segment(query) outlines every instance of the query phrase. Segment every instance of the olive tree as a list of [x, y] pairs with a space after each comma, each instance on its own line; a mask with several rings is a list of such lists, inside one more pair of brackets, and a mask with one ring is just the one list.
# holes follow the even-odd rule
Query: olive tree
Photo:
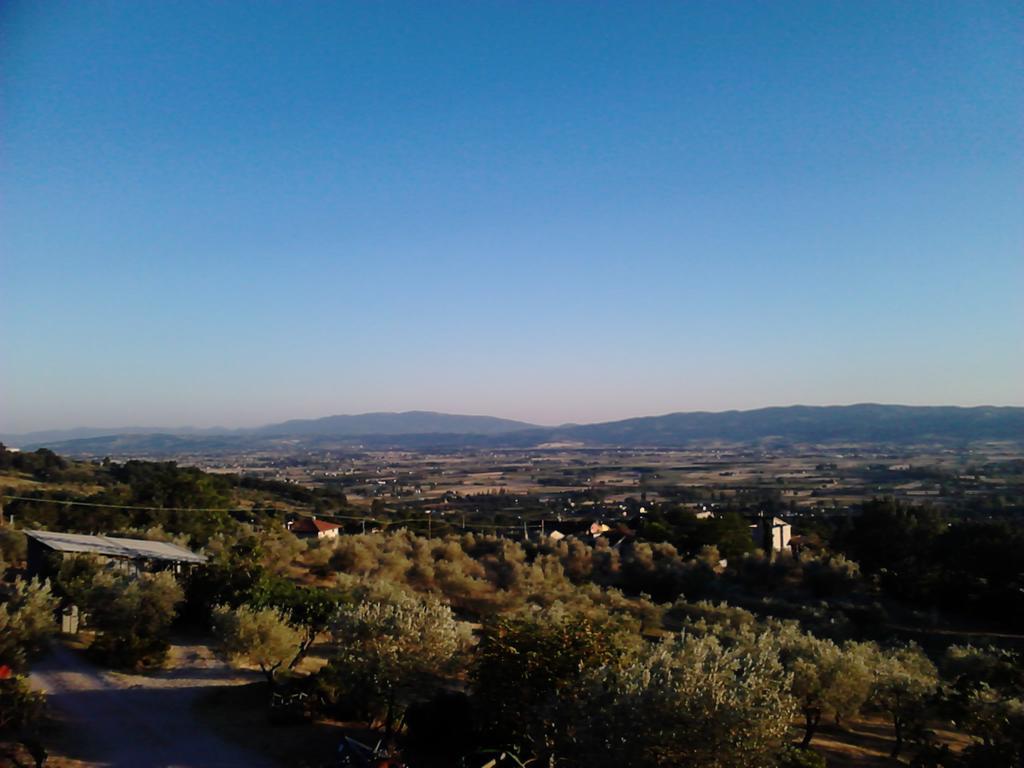
[[625, 765], [646, 768], [692, 765], [714, 768], [770, 764], [780, 748], [797, 706], [789, 691], [791, 678], [780, 663], [776, 641], [767, 633], [728, 648], [713, 637], [680, 636], [634, 652], [619, 663], [591, 671], [579, 715], [578, 750], [581, 764], [600, 768]]
[[841, 725], [841, 719], [858, 715], [866, 703], [871, 692], [873, 679], [872, 665], [877, 653], [877, 646], [870, 642], [848, 641], [842, 645], [842, 652], [837, 660], [838, 668], [834, 670], [832, 685], [828, 699], [829, 706], [833, 714], [836, 724]]
[[943, 661], [944, 676], [948, 681], [943, 690], [945, 708], [956, 724], [973, 736], [976, 742], [963, 752], [968, 766], [1006, 765], [1024, 765], [1024, 666], [1019, 653], [995, 647], [980, 648], [969, 645], [963, 646], [956, 645], [949, 648]]
[[870, 691], [871, 675], [868, 658], [863, 651], [865, 647], [851, 642], [842, 647], [831, 641], [800, 631], [796, 625], [787, 624], [778, 631], [777, 637], [782, 664], [792, 674], [791, 691], [798, 703], [804, 719], [804, 735], [800, 746], [809, 747], [824, 712], [832, 712], [838, 718], [857, 713], [865, 702]]
[[102, 586], [111, 586], [114, 578], [106, 573], [101, 559], [98, 555], [83, 553], [69, 554], [63, 557], [57, 574], [54, 580], [54, 589], [61, 599], [87, 610], [91, 597], [96, 589]]
[[938, 678], [936, 667], [916, 644], [911, 643], [880, 652], [875, 661], [870, 703], [877, 709], [887, 714], [893, 722], [895, 741], [891, 756], [898, 757], [902, 749], [908, 728], [917, 724], [922, 720], [929, 702], [937, 690]]
[[275, 526], [260, 532], [258, 549], [261, 563], [267, 571], [277, 574], [285, 574], [293, 561], [306, 549], [305, 544], [289, 531]]
[[56, 629], [55, 615], [57, 602], [50, 589], [49, 583], [35, 579], [29, 581], [19, 578], [0, 589], [0, 664], [7, 664], [16, 668], [22, 666], [28, 656], [39, 652]]
[[40, 692], [32, 689], [25, 676], [11, 674], [8, 667], [0, 666], [0, 740], [10, 736], [19, 737], [36, 731], [42, 722], [45, 710], [45, 696]]
[[298, 655], [302, 646], [303, 635], [301, 631], [289, 623], [287, 615], [278, 608], [254, 608], [246, 604], [235, 608], [221, 604], [215, 608], [213, 614], [214, 632], [220, 647], [234, 664], [245, 663], [257, 666], [273, 687], [277, 672]]
[[99, 632], [91, 647], [92, 651], [108, 663], [119, 666], [136, 668], [161, 664], [165, 660], [169, 645], [168, 635], [178, 607], [184, 598], [183, 590], [170, 572], [144, 573], [137, 577], [117, 576], [101, 571], [84, 597], [91, 624]]
[[248, 604], [254, 609], [273, 608], [281, 612], [289, 625], [300, 631], [301, 639], [296, 653], [286, 664], [290, 671], [299, 665], [313, 646], [333, 625], [341, 605], [351, 600], [350, 595], [342, 591], [302, 586], [282, 577], [265, 575], [253, 587]]
[[[8, 564], [24, 562], [27, 555], [27, 538], [23, 532], [6, 526], [0, 526], [0, 563]], [[6, 568], [0, 569], [0, 576]]]
[[529, 755], [543, 763], [572, 750], [571, 733], [575, 718], [572, 711], [582, 693], [581, 679], [588, 671], [612, 663], [627, 647], [629, 637], [619, 625], [607, 619], [595, 618], [559, 607], [495, 620], [484, 626], [473, 669], [474, 700], [484, 716], [482, 726], [484, 741], [493, 748], [510, 749], [523, 756]]
[[382, 721], [386, 737], [390, 737], [400, 722], [406, 707], [413, 702], [429, 698], [437, 689], [440, 679], [451, 670], [455, 658], [466, 645], [468, 637], [455, 619], [450, 608], [435, 599], [406, 597], [393, 602], [365, 602], [343, 607], [338, 613], [332, 628], [332, 635], [339, 649], [319, 676], [320, 687], [332, 702], [355, 707], [366, 722]]

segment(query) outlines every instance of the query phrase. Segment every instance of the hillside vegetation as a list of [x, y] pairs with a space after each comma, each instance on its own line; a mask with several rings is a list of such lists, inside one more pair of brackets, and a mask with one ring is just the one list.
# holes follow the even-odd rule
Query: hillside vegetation
[[[924, 631], [911, 643], [893, 627], [952, 609], [964, 599], [994, 613], [1002, 605], [1009, 630], [1019, 617], [1021, 531], [1011, 523], [945, 520], [930, 510], [873, 500], [847, 525], [813, 531], [821, 545], [798, 556], [737, 549], [721, 558], [746, 523], [737, 517], [708, 522], [670, 506], [652, 508], [648, 529], [613, 545], [607, 538], [515, 539], [481, 531], [423, 536], [401, 522], [321, 541], [301, 542], [284, 528], [285, 517], [298, 511], [351, 512], [337, 492], [200, 471], [164, 462], [72, 462], [43, 449], [33, 453], [0, 452], [0, 475], [20, 483], [4, 502], [18, 528], [0, 528], [5, 573], [0, 662], [17, 673], [2, 685], [3, 729], [24, 736], [42, 716], [19, 676], [53, 633], [52, 610], [59, 602], [74, 602], [91, 615], [91, 654], [109, 666], [140, 668], [162, 664], [174, 625], [207, 633], [233, 663], [259, 669], [278, 700], [306, 703], [271, 715], [342, 721], [373, 729], [409, 766], [480, 766], [502, 750], [513, 759], [557, 766], [822, 766], [818, 744], [842, 741], [845, 725], [866, 716], [888, 723], [891, 759], [912, 755], [916, 765], [1019, 766], [1024, 755], [1024, 682], [1019, 651]], [[131, 578], [90, 557], [69, 557], [49, 585], [23, 576], [24, 526], [168, 538], [205, 552], [211, 560], [180, 583], [165, 572]]]

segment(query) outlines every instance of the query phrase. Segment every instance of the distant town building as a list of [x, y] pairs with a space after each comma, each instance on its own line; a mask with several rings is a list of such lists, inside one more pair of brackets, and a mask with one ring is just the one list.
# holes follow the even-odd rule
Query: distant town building
[[538, 531], [538, 536], [557, 542], [571, 536], [581, 539], [589, 537], [596, 539], [612, 531], [611, 527], [604, 523], [585, 520], [561, 520], [556, 523], [557, 528]]
[[783, 519], [776, 517], [761, 517], [751, 527], [751, 533], [754, 544], [769, 554], [785, 551], [790, 547], [792, 536], [792, 526]]
[[300, 538], [309, 539], [313, 538], [320, 539], [329, 539], [336, 538], [339, 534], [341, 525], [320, 520], [315, 517], [301, 517], [292, 522], [288, 526], [289, 530], [295, 535]]

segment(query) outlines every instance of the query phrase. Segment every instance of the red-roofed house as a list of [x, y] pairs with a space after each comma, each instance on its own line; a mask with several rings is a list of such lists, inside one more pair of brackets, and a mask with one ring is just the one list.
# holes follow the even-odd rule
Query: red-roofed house
[[289, 530], [299, 538], [315, 538], [319, 539], [334, 538], [338, 536], [341, 526], [337, 524], [318, 520], [314, 517], [310, 518], [302, 517], [294, 521], [289, 526]]

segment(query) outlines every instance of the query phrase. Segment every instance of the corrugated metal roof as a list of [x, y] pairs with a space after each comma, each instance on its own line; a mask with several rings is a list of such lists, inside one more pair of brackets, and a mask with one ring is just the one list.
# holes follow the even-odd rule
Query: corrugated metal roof
[[115, 542], [138, 553], [140, 557], [151, 559], [164, 559], [184, 562], [203, 563], [207, 561], [205, 556], [169, 542], [108, 537], [107, 540]]
[[168, 542], [101, 536], [96, 536], [58, 532], [25, 530], [25, 534], [46, 546], [57, 551], [72, 553], [91, 553], [109, 557], [155, 560], [173, 562], [206, 563], [205, 556]]

